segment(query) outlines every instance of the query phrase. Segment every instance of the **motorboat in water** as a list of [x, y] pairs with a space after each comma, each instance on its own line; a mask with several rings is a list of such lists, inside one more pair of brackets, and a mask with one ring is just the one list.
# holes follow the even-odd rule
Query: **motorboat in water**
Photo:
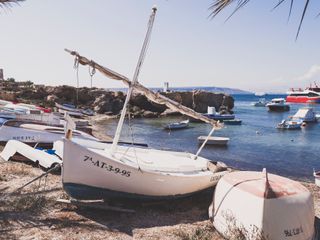
[[241, 125], [242, 124], [242, 120], [238, 119], [232, 119], [230, 120], [225, 120], [224, 119], [223, 124], [228, 125]]
[[256, 102], [252, 103], [253, 106], [258, 107], [265, 107], [267, 103], [266, 99], [264, 98], [260, 98], [258, 102]]
[[188, 127], [189, 125], [189, 120], [185, 120], [183, 121], [177, 122], [166, 124], [164, 127], [164, 129], [169, 130], [175, 130], [184, 129]]
[[304, 122], [313, 122], [317, 121], [316, 113], [312, 110], [314, 109], [309, 107], [303, 107], [305, 108], [301, 108], [290, 118], [293, 120], [300, 120]]
[[235, 115], [227, 113], [224, 113], [216, 112], [215, 107], [209, 106], [208, 107], [207, 113], [203, 114], [205, 116], [211, 119], [218, 121], [231, 120], [235, 118]]
[[266, 104], [266, 105], [269, 109], [269, 111], [282, 112], [291, 110], [290, 109], [290, 108], [289, 104], [287, 104], [284, 98], [275, 98], [271, 100], [271, 102]]
[[278, 129], [289, 130], [297, 130], [301, 129], [301, 127], [303, 123], [303, 121], [301, 120], [282, 120], [277, 126]]

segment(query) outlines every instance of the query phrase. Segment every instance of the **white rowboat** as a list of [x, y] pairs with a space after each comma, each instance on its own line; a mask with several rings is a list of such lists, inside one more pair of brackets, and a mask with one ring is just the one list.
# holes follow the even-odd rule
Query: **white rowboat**
[[[214, 136], [210, 136], [207, 141], [206, 144], [209, 145], [227, 145], [227, 144], [230, 139], [226, 137], [220, 137]], [[199, 136], [198, 138], [198, 142], [201, 144], [206, 140], [207, 136]]]

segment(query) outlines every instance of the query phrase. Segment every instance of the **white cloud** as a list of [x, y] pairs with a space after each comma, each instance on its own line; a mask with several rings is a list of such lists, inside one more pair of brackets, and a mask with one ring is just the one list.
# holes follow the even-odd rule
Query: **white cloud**
[[310, 67], [307, 72], [306, 72], [302, 75], [296, 78], [295, 79], [301, 82], [305, 82], [318, 80], [315, 78], [320, 78], [320, 64], [315, 64]]

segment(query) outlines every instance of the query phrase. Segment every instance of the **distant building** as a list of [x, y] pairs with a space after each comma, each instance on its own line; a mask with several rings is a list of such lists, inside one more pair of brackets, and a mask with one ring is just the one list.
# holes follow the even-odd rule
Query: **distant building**
[[169, 90], [169, 82], [164, 82], [163, 92], [168, 92]]
[[0, 81], [3, 81], [4, 79], [3, 69], [0, 69]]

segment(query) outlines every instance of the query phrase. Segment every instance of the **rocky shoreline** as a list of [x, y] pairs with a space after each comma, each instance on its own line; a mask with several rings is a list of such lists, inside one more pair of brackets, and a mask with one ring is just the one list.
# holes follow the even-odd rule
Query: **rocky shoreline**
[[[103, 89], [82, 87], [78, 89], [74, 87], [64, 85], [55, 87], [47, 86], [37, 86], [21, 88], [19, 87], [12, 88], [14, 87], [4, 89], [0, 94], [0, 99], [5, 100], [36, 104], [41, 106], [54, 108], [56, 102], [61, 104], [66, 103], [72, 103], [83, 109], [93, 109], [97, 114], [114, 115], [118, 115], [122, 108], [125, 100], [126, 94], [120, 91], [111, 91]], [[234, 99], [229, 95], [222, 93], [216, 93], [196, 90], [198, 91], [166, 92], [160, 92], [165, 96], [200, 113], [207, 113], [207, 106], [213, 106], [218, 112], [223, 105], [224, 111], [232, 112], [234, 105]], [[180, 113], [174, 112], [161, 105], [151, 102], [143, 95], [134, 93], [130, 100], [129, 109], [132, 116], [136, 118], [139, 117], [152, 118], [171, 115], [177, 115]]]

